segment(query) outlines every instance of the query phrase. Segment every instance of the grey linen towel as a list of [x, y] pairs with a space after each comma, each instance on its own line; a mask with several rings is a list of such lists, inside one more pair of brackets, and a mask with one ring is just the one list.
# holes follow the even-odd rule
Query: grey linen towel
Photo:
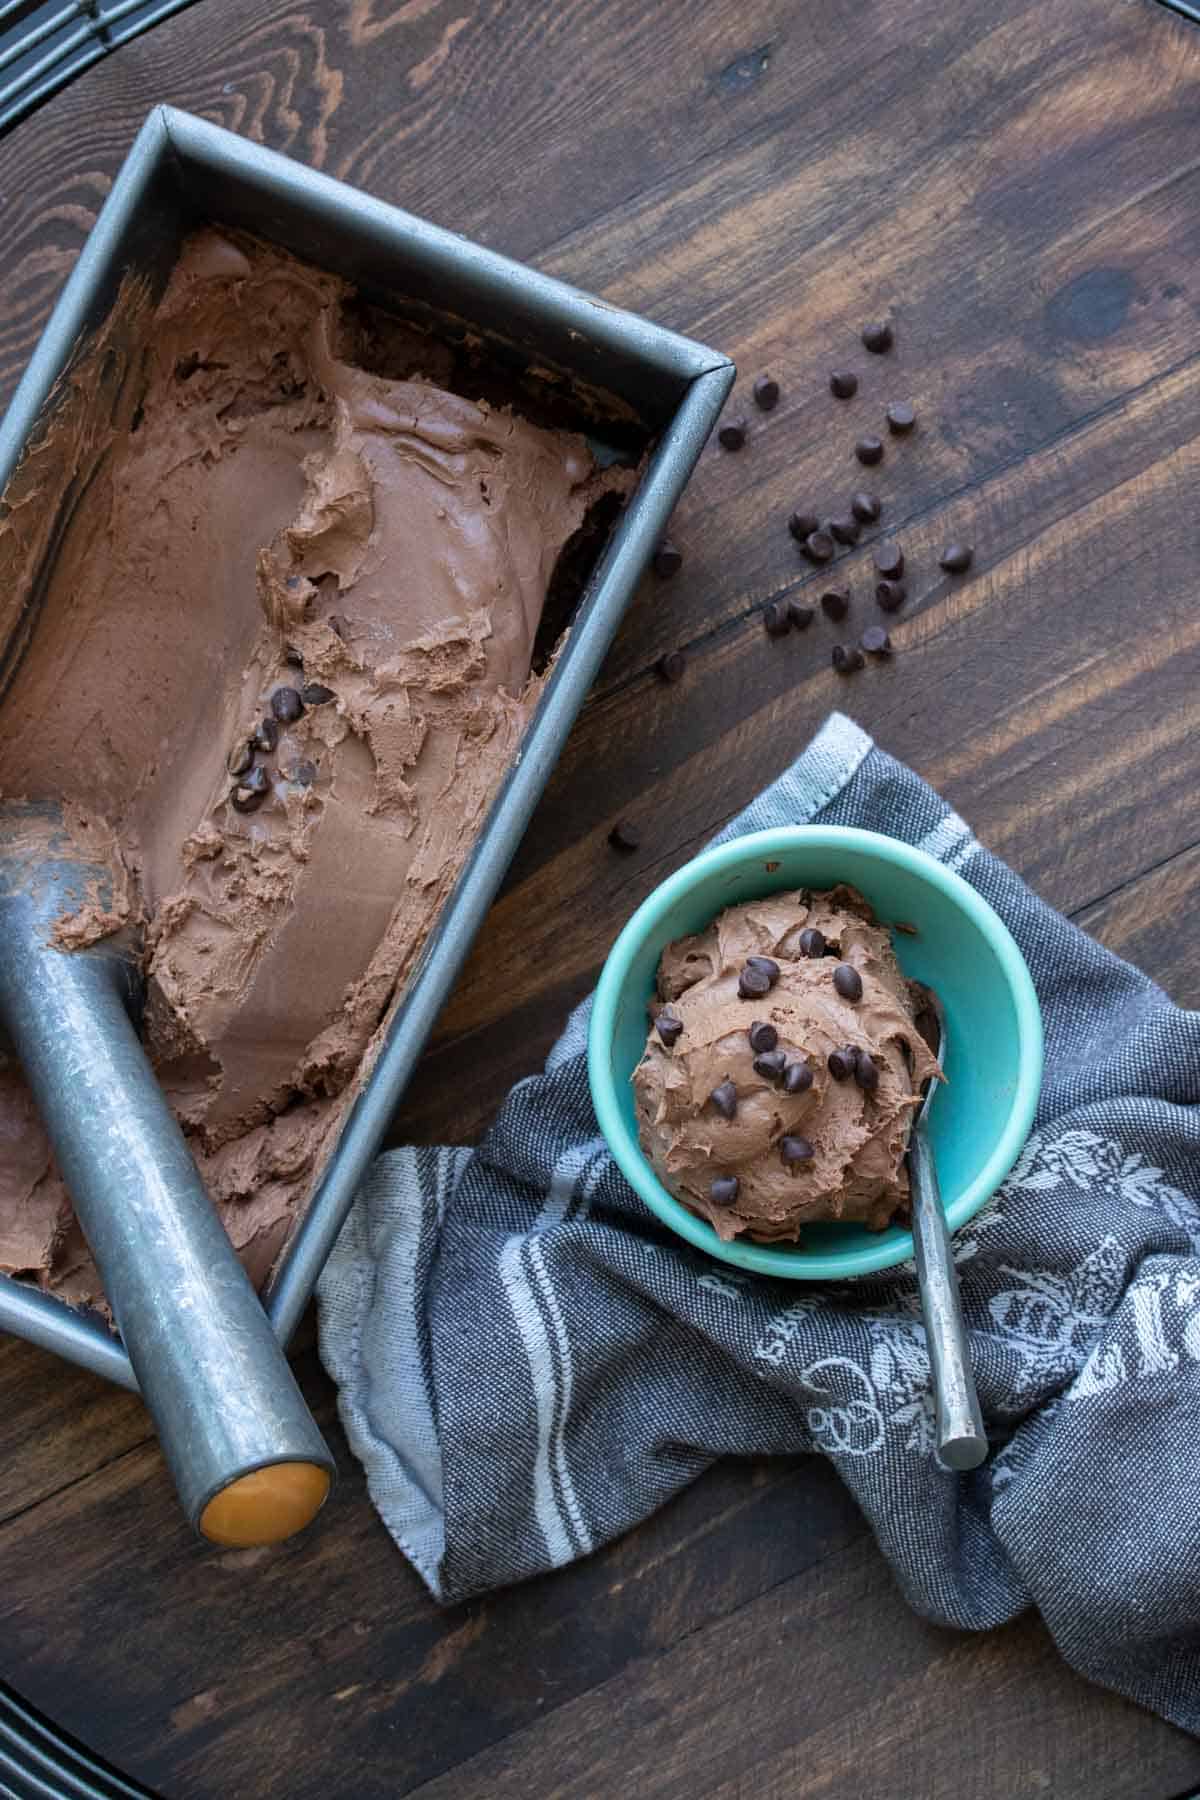
[[321, 1355], [340, 1390], [341, 1418], [385, 1524], [439, 1601], [452, 1603], [571, 1561], [631, 1528], [721, 1456], [819, 1451], [829, 1457], [867, 1516], [911, 1606], [939, 1625], [987, 1629], [1035, 1605], [1074, 1668], [1200, 1734], [1200, 1015], [1179, 1010], [1146, 976], [1098, 946], [1036, 897], [924, 782], [837, 714], [793, 765], [721, 834], [814, 820], [870, 828], [918, 845], [961, 873], [1004, 917], [1030, 964], [1046, 1019], [1046, 1079], [1032, 1137], [1002, 1191], [954, 1239], [975, 1368], [994, 1453], [978, 1472], [956, 1477], [934, 1462], [927, 1353], [913, 1265], [822, 1287], [757, 1278], [706, 1258], [661, 1228], [616, 1169], [597, 1130], [586, 1077], [587, 1003], [574, 1012], [543, 1073], [517, 1085], [480, 1148], [402, 1148], [379, 1157], [319, 1283]]

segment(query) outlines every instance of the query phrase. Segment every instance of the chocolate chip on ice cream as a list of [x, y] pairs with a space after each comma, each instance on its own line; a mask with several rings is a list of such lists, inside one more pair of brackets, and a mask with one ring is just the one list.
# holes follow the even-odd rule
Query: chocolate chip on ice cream
[[[663, 1185], [728, 1240], [742, 1235], [763, 1242], [795, 1242], [807, 1223], [840, 1218], [880, 1230], [908, 1205], [907, 1139], [924, 1083], [939, 1071], [916, 1021], [923, 999], [899, 970], [888, 932], [859, 893], [845, 886], [823, 892], [787, 891], [729, 908], [702, 931], [666, 946], [657, 971], [658, 995], [684, 1023], [681, 1039], [667, 1052], [652, 1029], [633, 1079], [640, 1143]], [[764, 963], [779, 969], [766, 1006], [747, 1026], [742, 982]], [[837, 970], [852, 971], [861, 987], [859, 1000], [849, 1003], [834, 986]], [[768, 1051], [754, 1050], [749, 1033], [761, 1024], [770, 1024], [778, 1041]], [[803, 954], [801, 936], [816, 932], [837, 959]], [[719, 1088], [733, 1091], [735, 1110], [729, 1117], [709, 1102]], [[714, 1182], [736, 1182], [736, 1191], [715, 1198]]]

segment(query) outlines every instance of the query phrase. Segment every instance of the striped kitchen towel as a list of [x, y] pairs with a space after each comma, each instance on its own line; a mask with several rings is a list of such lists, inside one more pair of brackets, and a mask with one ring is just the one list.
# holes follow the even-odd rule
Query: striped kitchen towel
[[934, 1461], [927, 1350], [912, 1266], [821, 1288], [774, 1282], [713, 1262], [664, 1231], [618, 1173], [598, 1133], [586, 1077], [587, 1003], [572, 1016], [543, 1073], [516, 1086], [480, 1148], [401, 1148], [379, 1157], [319, 1283], [321, 1352], [340, 1391], [341, 1418], [385, 1524], [439, 1601], [456, 1602], [579, 1558], [636, 1524], [721, 1456], [815, 1451], [829, 1456], [863, 1508], [912, 1606], [940, 1625], [986, 1629], [1036, 1605], [1074, 1667], [1200, 1734], [1200, 1481], [1200, 1016], [1177, 1009], [1146, 976], [1105, 951], [1033, 895], [919, 777], [879, 750], [850, 720], [834, 715], [808, 749], [722, 835], [811, 820], [871, 828], [919, 845], [962, 873], [1004, 917], [1030, 963], [1045, 1016], [1047, 1075], [1032, 1138], [1001, 1192], [954, 1240], [991, 1456], [979, 1471], [954, 1476]]

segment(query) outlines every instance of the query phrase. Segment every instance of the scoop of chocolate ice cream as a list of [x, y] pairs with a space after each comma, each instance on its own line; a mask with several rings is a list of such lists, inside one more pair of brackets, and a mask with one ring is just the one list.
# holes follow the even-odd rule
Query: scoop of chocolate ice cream
[[905, 1157], [911, 1120], [925, 1082], [941, 1071], [916, 1022], [922, 994], [899, 970], [889, 934], [857, 891], [841, 885], [827, 892], [787, 891], [725, 910], [703, 932], [668, 945], [660, 961], [654, 1025], [633, 1078], [641, 1144], [666, 1188], [728, 1240], [743, 1234], [760, 1241], [796, 1241], [804, 1224], [847, 1219], [881, 1230], [908, 1207], [909, 1185]]

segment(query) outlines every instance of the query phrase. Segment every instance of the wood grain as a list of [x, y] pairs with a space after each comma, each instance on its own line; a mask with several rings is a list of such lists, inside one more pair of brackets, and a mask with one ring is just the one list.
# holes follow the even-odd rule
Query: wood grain
[[[0, 144], [0, 400], [10, 392], [143, 115], [170, 100], [715, 343], [738, 358], [752, 441], [738, 457], [708, 448], [673, 526], [687, 561], [673, 583], [644, 582], [401, 1112], [398, 1137], [465, 1141], [481, 1129], [513, 1079], [534, 1069], [631, 908], [785, 765], [832, 705], [842, 707], [938, 785], [981, 834], [1053, 900], [1187, 1001], [1200, 998], [1197, 933], [1195, 524], [1199, 446], [1200, 38], [1149, 0], [949, 0], [813, 1], [561, 0], [515, 8], [497, 0], [206, 0], [95, 68]], [[980, 1639], [932, 1631], [909, 1614], [850, 1499], [821, 1460], [721, 1466], [633, 1535], [562, 1574], [441, 1615], [380, 1527], [341, 1439], [310, 1336], [297, 1366], [345, 1466], [329, 1515], [309, 1538], [267, 1553], [210, 1555], [187, 1541], [140, 1404], [19, 1343], [0, 1343], [0, 1675], [136, 1775], [174, 1796], [599, 1794], [1083, 1800], [1177, 1795], [1200, 1782], [1197, 1745], [1069, 1674], [1032, 1618]], [[820, 591], [783, 527], [797, 501], [828, 509], [865, 480], [849, 448], [896, 397], [913, 399], [920, 426], [871, 476], [913, 571], [893, 663], [843, 683], [828, 668], [829, 626], [772, 645], [760, 627], [767, 599]], [[854, 591], [856, 628], [873, 617], [867, 541], [837, 567]], [[954, 535], [975, 541], [977, 569], [961, 584], [939, 575], [936, 552]], [[878, 312], [896, 321], [895, 354], [868, 358], [856, 334]], [[750, 379], [769, 366], [785, 390], [769, 420], [746, 404]], [[641, 824], [645, 850], [619, 859], [605, 837], [619, 814]], [[849, 362], [863, 377], [852, 404], [829, 397], [828, 369]], [[690, 665], [678, 688], [655, 679], [654, 659], [682, 644]]]

